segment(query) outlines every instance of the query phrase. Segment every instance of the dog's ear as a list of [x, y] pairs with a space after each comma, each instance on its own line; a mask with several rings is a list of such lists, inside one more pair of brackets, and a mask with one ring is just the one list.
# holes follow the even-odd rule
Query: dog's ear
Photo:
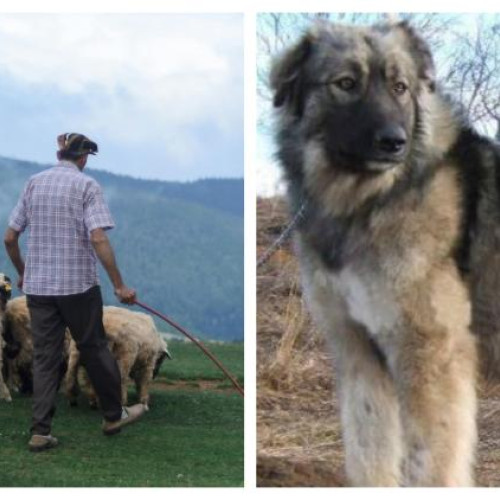
[[407, 21], [402, 21], [395, 26], [403, 31], [409, 43], [410, 50], [418, 66], [418, 77], [424, 81], [430, 91], [433, 92], [435, 89], [436, 76], [435, 67], [431, 51], [427, 43], [415, 30]]
[[293, 114], [300, 117], [303, 111], [306, 87], [306, 83], [304, 65], [311, 53], [313, 42], [311, 34], [306, 34], [302, 38], [296, 45], [289, 49], [280, 57], [276, 61], [273, 66], [270, 79], [271, 87], [274, 91], [273, 104], [276, 108], [286, 105], [290, 108]]

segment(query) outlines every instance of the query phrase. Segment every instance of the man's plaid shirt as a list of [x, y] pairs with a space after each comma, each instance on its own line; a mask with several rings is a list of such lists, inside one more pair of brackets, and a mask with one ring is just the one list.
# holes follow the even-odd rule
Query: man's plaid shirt
[[39, 295], [68, 295], [82, 293], [98, 283], [96, 256], [90, 241], [90, 231], [97, 228], [110, 229], [114, 227], [114, 222], [97, 181], [82, 173], [72, 162], [62, 161], [55, 166], [31, 177], [9, 219], [9, 227], [21, 233], [28, 227], [29, 234], [23, 286], [23, 290], [26, 294]]

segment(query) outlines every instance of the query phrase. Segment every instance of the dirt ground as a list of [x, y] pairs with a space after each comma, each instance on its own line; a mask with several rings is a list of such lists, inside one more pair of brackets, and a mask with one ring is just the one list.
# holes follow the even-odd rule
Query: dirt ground
[[[331, 359], [322, 337], [312, 324], [302, 302], [298, 268], [289, 243], [275, 253], [271, 259], [257, 269], [257, 331], [257, 426], [257, 482], [259, 486], [347, 486], [343, 468], [343, 452], [338, 409]], [[479, 437], [476, 473], [476, 483], [481, 486], [500, 486], [500, 386], [479, 386]], [[258, 258], [274, 242], [287, 224], [288, 216], [282, 199], [258, 199], [257, 210], [257, 248]]]
[[155, 389], [168, 391], [175, 390], [202, 391], [207, 391], [230, 394], [234, 392], [237, 393], [233, 387], [221, 387], [222, 381], [220, 380], [209, 380], [197, 379], [192, 381], [188, 380], [158, 381], [159, 380], [153, 381], [151, 387]]

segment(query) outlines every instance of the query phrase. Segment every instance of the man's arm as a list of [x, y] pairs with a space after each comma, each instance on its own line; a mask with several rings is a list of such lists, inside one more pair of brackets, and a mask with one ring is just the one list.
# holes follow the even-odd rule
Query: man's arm
[[136, 292], [125, 285], [123, 281], [115, 259], [115, 255], [105, 231], [101, 228], [98, 228], [90, 231], [90, 240], [98, 258], [105, 269], [114, 287], [116, 296], [122, 303], [131, 304], [135, 303]]
[[9, 257], [17, 271], [19, 276], [18, 281], [18, 287], [22, 289], [24, 273], [25, 264], [20, 251], [19, 242], [20, 232], [8, 227], [5, 233], [4, 240], [5, 247], [9, 256]]

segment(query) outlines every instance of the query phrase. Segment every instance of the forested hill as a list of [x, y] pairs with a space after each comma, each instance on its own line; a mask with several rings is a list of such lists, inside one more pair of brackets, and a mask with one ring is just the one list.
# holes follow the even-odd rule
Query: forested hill
[[[243, 340], [243, 179], [209, 179], [186, 183], [141, 180], [86, 168], [86, 172], [101, 184], [116, 223], [116, 228], [108, 233], [116, 252], [120, 267], [128, 285], [136, 289], [140, 300], [168, 315], [199, 336], [223, 340]], [[0, 227], [6, 227], [8, 216], [15, 204], [27, 179], [47, 166], [0, 157], [0, 182], [2, 202], [0, 206]], [[116, 304], [111, 288], [101, 268], [101, 279], [105, 303]], [[4, 251], [0, 251], [0, 271], [15, 278], [15, 273]], [[160, 329], [169, 330], [163, 323]]]

